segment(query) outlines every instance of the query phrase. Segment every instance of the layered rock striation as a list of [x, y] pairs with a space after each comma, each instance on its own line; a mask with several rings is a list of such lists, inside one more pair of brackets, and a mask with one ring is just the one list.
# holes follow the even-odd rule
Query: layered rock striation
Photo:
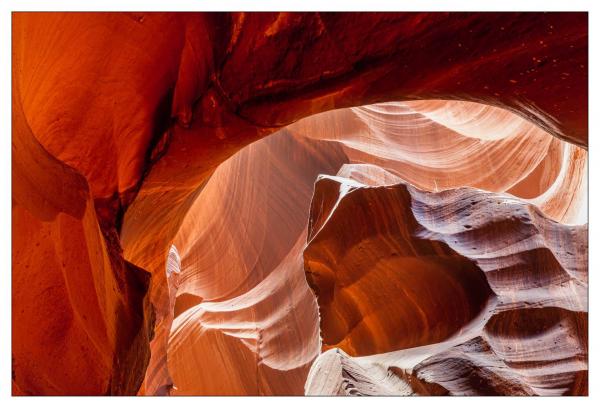
[[362, 165], [350, 165], [339, 172], [351, 178], [323, 176], [317, 182], [312, 203], [307, 247], [304, 256], [307, 279], [317, 297], [321, 319], [321, 332], [325, 348], [339, 348], [348, 353], [324, 354], [316, 361], [307, 383], [307, 393], [350, 393], [343, 379], [348, 371], [359, 371], [363, 377], [355, 379], [352, 391], [373, 393], [365, 384], [378, 383], [376, 365], [393, 384], [392, 391], [402, 395], [408, 383], [414, 393], [428, 395], [443, 392], [452, 395], [550, 395], [587, 393], [587, 225], [573, 226], [560, 224], [548, 219], [537, 207], [515, 197], [468, 188], [426, 193], [382, 170]]
[[[587, 14], [581, 13], [17, 13], [13, 14], [13, 132], [12, 136], [13, 268], [13, 393], [30, 395], [149, 394], [302, 394], [308, 369], [319, 353], [318, 305], [304, 279], [303, 253], [314, 181], [319, 174], [335, 175], [344, 163], [372, 163], [390, 172], [382, 178], [372, 169], [375, 184], [400, 177], [417, 188], [425, 206], [427, 193], [470, 186], [540, 209], [538, 216], [510, 226], [516, 235], [531, 228], [541, 231], [527, 249], [497, 251], [495, 264], [443, 237], [456, 235], [413, 215], [433, 236], [405, 237], [424, 246], [413, 254], [432, 279], [446, 280], [452, 287], [431, 287], [460, 309], [443, 322], [434, 304], [424, 305], [424, 318], [407, 318], [406, 325], [437, 321], [440, 326], [408, 338], [382, 338], [370, 345], [356, 339], [348, 355], [450, 341], [488, 309], [490, 299], [505, 299], [493, 313], [542, 309], [544, 317], [518, 317], [543, 322], [539, 332], [576, 333], [552, 375], [522, 356], [504, 351], [505, 338], [520, 337], [525, 345], [533, 335], [514, 333], [499, 321], [477, 344], [485, 358], [502, 360], [532, 393], [584, 392], [585, 368], [573, 350], [588, 344], [580, 329], [585, 311], [581, 306], [588, 271], [580, 265], [582, 252], [563, 253], [551, 220], [578, 231], [585, 228], [587, 141]], [[380, 385], [368, 363], [358, 366], [343, 354], [326, 354], [372, 380], [360, 393], [392, 392], [401, 382], [394, 377]], [[427, 372], [433, 380], [423, 383], [426, 373], [402, 379], [414, 389], [452, 382], [438, 378], [434, 363]], [[276, 142], [266, 142], [227, 162], [241, 149], [289, 125]], [[323, 333], [334, 345], [344, 341], [344, 328], [335, 327], [334, 334]], [[523, 264], [545, 266], [523, 281]], [[515, 279], [494, 275], [493, 268], [501, 263]], [[224, 362], [239, 366], [238, 377], [225, 370]], [[352, 108], [302, 120], [311, 115], [347, 106]], [[481, 297], [462, 296], [473, 284]], [[453, 394], [469, 387], [442, 385]], [[390, 101], [413, 101], [363, 107], [357, 106]], [[448, 350], [473, 356], [453, 344]], [[472, 368], [490, 366], [471, 359]], [[206, 370], [198, 373], [199, 361], [206, 362]], [[511, 296], [510, 282], [520, 282]], [[483, 218], [495, 216], [488, 207]]]

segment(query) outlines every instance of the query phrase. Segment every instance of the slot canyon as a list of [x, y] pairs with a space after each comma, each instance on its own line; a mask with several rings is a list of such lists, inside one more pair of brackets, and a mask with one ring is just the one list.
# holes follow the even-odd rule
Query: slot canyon
[[12, 395], [588, 395], [588, 13], [491, 12], [403, 13], [59, 13], [15, 12], [12, 21]]

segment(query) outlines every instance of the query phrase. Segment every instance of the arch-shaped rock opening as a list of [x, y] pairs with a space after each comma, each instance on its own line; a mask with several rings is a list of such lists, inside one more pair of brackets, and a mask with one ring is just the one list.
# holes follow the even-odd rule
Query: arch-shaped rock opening
[[[399, 177], [410, 183], [411, 211], [423, 228], [415, 237], [463, 257], [483, 273], [498, 302], [482, 319], [461, 319], [462, 313], [432, 342], [394, 343], [390, 348], [422, 345], [390, 355], [363, 356], [361, 375], [375, 381], [383, 366], [404, 376], [385, 385], [388, 391], [411, 376], [452, 393], [477, 393], [472, 384], [447, 384], [434, 367], [450, 352], [470, 361], [470, 351], [492, 349], [485, 361], [507, 365], [488, 377], [504, 379], [494, 390], [510, 390], [511, 365], [484, 335], [476, 342], [463, 336], [481, 334], [488, 315], [533, 308], [558, 308], [575, 312], [575, 320], [586, 318], [587, 277], [585, 201], [587, 146], [587, 19], [585, 13], [330, 13], [15, 13], [13, 27], [13, 392], [19, 394], [204, 394], [209, 393], [302, 394], [308, 371], [319, 354], [319, 305], [305, 281], [303, 258], [314, 181], [320, 173], [358, 180], [365, 186], [384, 191]], [[543, 377], [519, 390], [583, 393], [587, 365], [583, 362], [570, 387]], [[218, 381], [226, 365], [213, 357], [224, 349], [228, 360], [253, 373]], [[526, 279], [540, 256], [556, 269], [537, 284]], [[169, 250], [174, 243], [181, 258], [180, 272], [168, 276]], [[209, 362], [214, 371], [193, 378], [194, 361]], [[438, 276], [439, 270], [418, 260], [416, 269], [432, 269], [431, 277], [454, 276], [455, 267]], [[475, 299], [470, 306], [477, 311], [485, 302]], [[521, 283], [514, 292], [506, 282]], [[35, 248], [25, 236], [37, 237]]]
[[[468, 102], [424, 101], [381, 104], [333, 111], [308, 117], [239, 151], [220, 166], [195, 197], [175, 237], [175, 244], [182, 249], [182, 272], [168, 351], [168, 368], [176, 383], [172, 394], [237, 394], [302, 393], [308, 370], [319, 353], [319, 337], [323, 348], [340, 347], [348, 354], [365, 356], [426, 345], [442, 344], [486, 320], [495, 312], [495, 303], [519, 294], [521, 301], [563, 301], [551, 292], [561, 285], [583, 289], [570, 273], [582, 265], [545, 271], [545, 265], [559, 265], [557, 259], [566, 260], [564, 250], [557, 254], [534, 242], [521, 250], [509, 246], [511, 240], [523, 240], [538, 230], [527, 225], [534, 216], [547, 221], [576, 211], [586, 199], [581, 167], [567, 176], [562, 167], [546, 171], [546, 180], [540, 176], [539, 166], [556, 165], [555, 142], [561, 151], [572, 148], [508, 111]], [[525, 181], [539, 186], [539, 197], [559, 181], [572, 188], [569, 195], [580, 198], [556, 211], [554, 207], [540, 207], [541, 215], [529, 214], [530, 198], [512, 194], [513, 186]], [[218, 382], [218, 375], [228, 376], [219, 355], [225, 351], [247, 362], [238, 368], [249, 373]], [[426, 114], [432, 106], [447, 117], [458, 118], [473, 128], [468, 136]], [[502, 166], [487, 165], [508, 151], [512, 159]], [[327, 195], [320, 186], [330, 180], [334, 187]], [[341, 191], [355, 191], [346, 199], [340, 198]], [[490, 250], [498, 252], [497, 258], [489, 259]], [[504, 208], [507, 199], [516, 204]], [[494, 196], [482, 190], [498, 191]], [[445, 182], [431, 182], [438, 177]], [[513, 160], [520, 164], [508, 167]]]

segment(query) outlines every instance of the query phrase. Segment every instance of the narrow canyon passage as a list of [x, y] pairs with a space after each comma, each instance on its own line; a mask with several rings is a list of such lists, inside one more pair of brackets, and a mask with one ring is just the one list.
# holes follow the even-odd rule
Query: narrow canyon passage
[[12, 304], [13, 395], [587, 395], [587, 249], [587, 16], [583, 13], [17, 13], [13, 17], [13, 113], [12, 174], [13, 196]]

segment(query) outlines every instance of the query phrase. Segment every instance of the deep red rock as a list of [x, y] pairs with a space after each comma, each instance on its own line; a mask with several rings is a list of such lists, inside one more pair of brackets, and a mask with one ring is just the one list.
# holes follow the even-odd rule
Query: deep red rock
[[[137, 394], [148, 364], [155, 308], [166, 326], [171, 318], [165, 267], [168, 251], [201, 189], [218, 166], [246, 145], [304, 117], [330, 109], [392, 100], [443, 99], [475, 101], [509, 110], [534, 123], [553, 136], [587, 148], [587, 15], [583, 13], [14, 13], [13, 18], [13, 250], [13, 392], [27, 394]], [[571, 172], [582, 171], [583, 149], [573, 156]], [[148, 380], [144, 386], [153, 392], [169, 382], [158, 384]], [[160, 331], [163, 348], [167, 329]]]

